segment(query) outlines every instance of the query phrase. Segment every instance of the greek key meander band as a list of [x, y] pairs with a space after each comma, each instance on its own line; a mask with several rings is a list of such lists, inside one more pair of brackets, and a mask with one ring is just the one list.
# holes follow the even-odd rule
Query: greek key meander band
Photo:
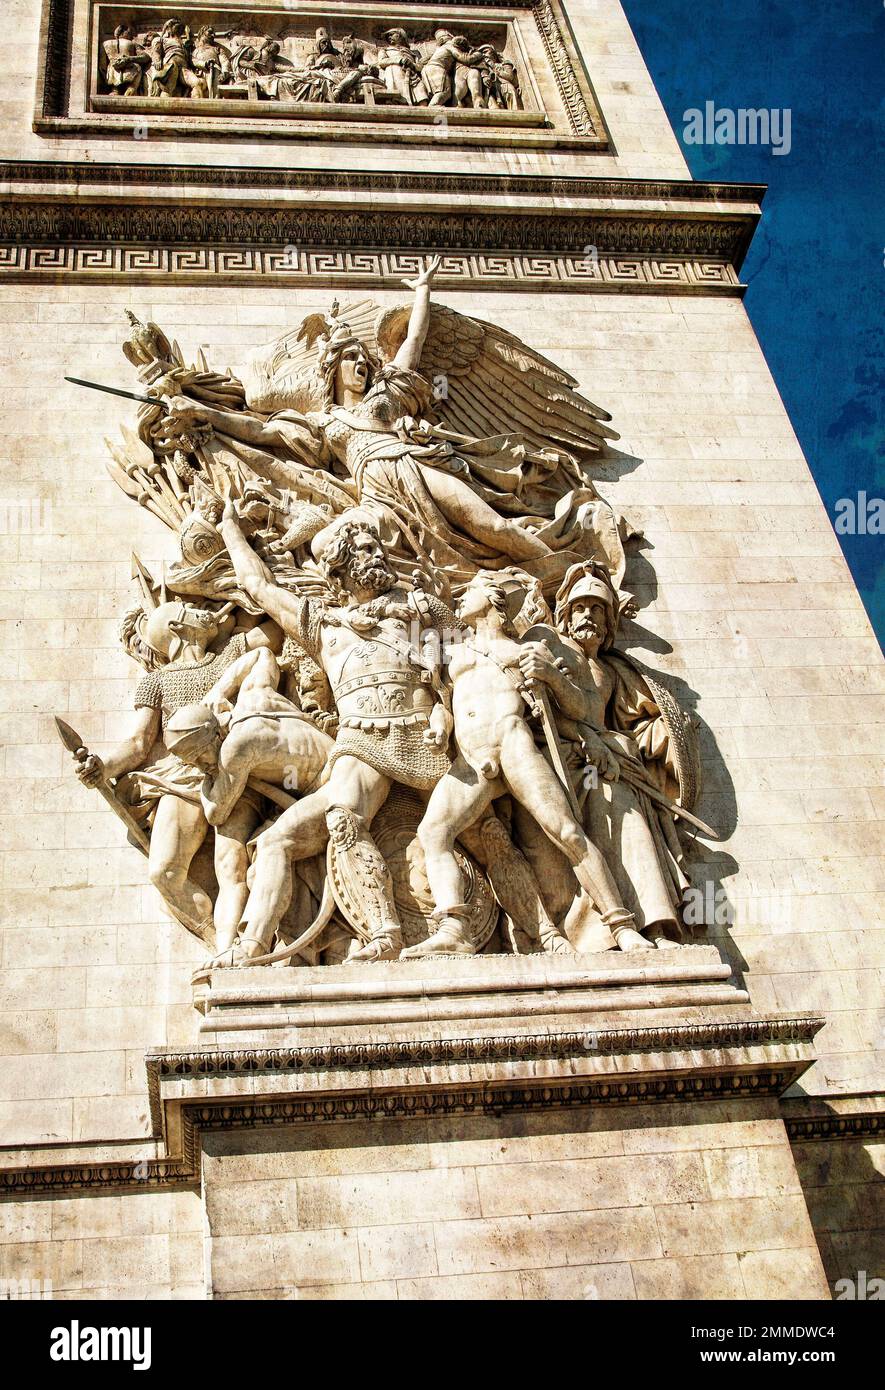
[[[8, 281], [65, 279], [85, 281], [114, 277], [144, 280], [153, 276], [167, 279], [238, 282], [268, 279], [295, 285], [347, 279], [349, 286], [398, 283], [404, 275], [413, 274], [420, 257], [415, 254], [378, 251], [338, 251], [275, 247], [141, 246], [70, 244], [44, 245], [0, 245], [0, 278]], [[522, 289], [551, 283], [567, 290], [627, 290], [674, 293], [698, 290], [739, 294], [743, 288], [733, 266], [723, 260], [598, 254], [590, 258], [560, 255], [447, 253], [436, 279], [439, 286], [465, 287], [501, 284]]]

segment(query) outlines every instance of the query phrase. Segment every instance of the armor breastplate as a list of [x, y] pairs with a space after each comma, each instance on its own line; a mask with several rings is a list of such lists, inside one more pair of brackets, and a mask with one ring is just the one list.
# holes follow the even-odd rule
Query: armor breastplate
[[398, 652], [387, 637], [382, 641], [369, 638], [360, 641], [349, 651], [333, 684], [333, 691], [340, 718], [380, 721], [401, 720], [426, 715], [433, 703], [423, 671], [409, 662], [406, 653], [408, 638], [405, 631], [400, 639], [403, 645], [402, 653]]

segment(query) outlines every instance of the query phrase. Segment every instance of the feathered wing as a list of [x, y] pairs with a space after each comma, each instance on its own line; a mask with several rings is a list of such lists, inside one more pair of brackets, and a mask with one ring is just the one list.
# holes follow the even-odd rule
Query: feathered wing
[[[316, 375], [316, 343], [328, 328], [326, 316], [321, 313], [307, 315], [297, 327], [252, 352], [246, 362], [243, 377], [248, 407], [264, 415], [291, 408], [305, 412], [319, 407], [317, 396], [319, 385]], [[378, 312], [378, 304], [368, 299], [349, 303], [337, 309], [338, 322], [347, 324], [374, 357], [376, 351], [374, 327]]]
[[[445, 390], [437, 392], [437, 412], [441, 422], [452, 430], [475, 437], [519, 433], [530, 449], [554, 448], [580, 456], [597, 454], [606, 439], [618, 439], [616, 432], [606, 427], [612, 416], [577, 392], [575, 378], [507, 331], [435, 303], [431, 305], [430, 325], [421, 360], [421, 371], [430, 381], [445, 380]], [[381, 355], [390, 360], [403, 340], [408, 326], [408, 308], [384, 311], [377, 320], [375, 333]]]

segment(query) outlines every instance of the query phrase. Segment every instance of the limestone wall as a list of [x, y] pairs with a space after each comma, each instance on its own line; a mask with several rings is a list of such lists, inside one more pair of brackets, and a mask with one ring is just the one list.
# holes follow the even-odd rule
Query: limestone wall
[[688, 1107], [662, 1106], [603, 1112], [590, 1110], [519, 1117], [310, 1126], [239, 1141], [227, 1135], [207, 1136], [203, 1177], [208, 1219], [207, 1276], [216, 1298], [256, 1297], [487, 1300], [829, 1297], [789, 1144], [775, 1107], [712, 1104], [690, 1113]]
[[[632, 294], [499, 291], [440, 295], [452, 307], [499, 323], [574, 372], [587, 394], [611, 412], [622, 439], [599, 473], [601, 490], [651, 541], [627, 576], [644, 607], [630, 630], [633, 655], [673, 678], [673, 689], [702, 719], [705, 784], [698, 812], [724, 832], [695, 877], [738, 916], [709, 930], [744, 977], [756, 1010], [824, 1013], [818, 1062], [800, 1084], [814, 1094], [865, 1092], [881, 1087], [883, 862], [881, 757], [885, 678], [882, 657], [740, 300]], [[119, 352], [126, 306], [222, 368], [330, 299], [331, 291], [36, 284], [0, 286], [0, 360], [2, 364], [0, 488], [7, 523], [0, 536], [0, 699], [2, 932], [0, 936], [0, 1131], [4, 1165], [95, 1157], [95, 1145], [131, 1140], [153, 1154], [143, 1066], [147, 1046], [191, 1044], [196, 1034], [188, 977], [203, 950], [161, 911], [142, 859], [102, 801], [75, 781], [51, 721], [59, 713], [93, 746], [118, 735], [139, 674], [117, 645], [116, 625], [130, 598], [130, 550], [151, 562], [172, 554], [165, 531], [106, 478], [102, 439], [132, 417], [128, 405], [65, 385], [65, 371], [131, 387], [132, 374]], [[667, 1163], [640, 1149], [634, 1111], [626, 1129], [607, 1117], [614, 1139], [574, 1129], [542, 1146], [528, 1119], [511, 1132], [425, 1136], [429, 1153], [399, 1161], [416, 1136], [364, 1137], [368, 1158], [383, 1144], [389, 1171], [432, 1169], [449, 1138], [447, 1172], [466, 1171], [459, 1223], [476, 1223], [474, 1248], [507, 1249], [502, 1193], [522, 1191], [538, 1225], [522, 1234], [517, 1262], [474, 1264], [453, 1245], [409, 1237], [414, 1263], [395, 1269], [401, 1297], [431, 1278], [440, 1292], [478, 1290], [581, 1297], [579, 1282], [653, 1298], [665, 1286], [753, 1296], [763, 1272], [776, 1284], [797, 1250], [811, 1280], [820, 1277], [778, 1121], [760, 1121], [758, 1162], [783, 1165], [777, 1245], [744, 1262], [733, 1247], [703, 1245], [705, 1222], [692, 1216], [685, 1239], [676, 1213], [700, 1203], [752, 1203], [734, 1147], [756, 1150], [733, 1116], [713, 1118]], [[59, 1288], [203, 1291], [200, 1199], [190, 1192], [3, 1205], [2, 1278], [44, 1268]], [[403, 167], [684, 177], [685, 165], [617, 3], [570, 0], [568, 9], [619, 154], [533, 158], [415, 146]], [[17, 36], [0, 73], [0, 157], [317, 165], [330, 153], [308, 145], [45, 141], [31, 133], [38, 0], [11, 0], [5, 16]], [[621, 1166], [568, 1172], [569, 1191], [644, 1180], [659, 1196], [671, 1226], [599, 1214], [595, 1235], [575, 1235], [544, 1199], [550, 1164], [577, 1161]], [[371, 1232], [338, 1240], [329, 1284], [389, 1283], [396, 1240]], [[234, 1235], [220, 1195], [214, 1210], [213, 1276], [226, 1293], [246, 1291], [224, 1244]], [[556, 1228], [564, 1273], [551, 1283], [527, 1250]], [[343, 143], [334, 148], [340, 167], [393, 165], [393, 152]], [[502, 1148], [519, 1163], [549, 1166], [524, 1189], [499, 1162]], [[834, 1226], [827, 1273], [840, 1268], [845, 1231]], [[285, 1250], [295, 1250], [307, 1225], [275, 1227]], [[799, 1163], [806, 1187], [825, 1187], [826, 1175], [809, 1173], [821, 1150]], [[321, 1154], [302, 1175], [318, 1201]], [[867, 1180], [875, 1159], [859, 1144], [852, 1151]], [[218, 1151], [220, 1193], [235, 1161]], [[30, 507], [28, 523], [8, 519], [19, 501]], [[462, 1200], [448, 1186], [441, 1221]], [[334, 1212], [348, 1212], [343, 1176]], [[718, 1128], [709, 1162], [700, 1150]], [[648, 1115], [651, 1135], [669, 1122]]]

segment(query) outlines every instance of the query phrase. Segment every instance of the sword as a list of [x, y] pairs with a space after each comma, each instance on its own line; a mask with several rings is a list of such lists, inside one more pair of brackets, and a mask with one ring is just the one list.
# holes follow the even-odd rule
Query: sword
[[541, 724], [553, 767], [567, 797], [572, 814], [580, 826], [582, 822], [582, 815], [566, 765], [554, 718], [547, 693], [543, 686], [539, 683], [530, 687], [531, 698], [537, 706]]
[[139, 394], [118, 388], [100, 384], [66, 375], [64, 379], [70, 383], [128, 399], [141, 403], [160, 406], [164, 411], [168, 411], [168, 407], [162, 399]]
[[706, 837], [718, 842], [720, 838], [717, 832], [694, 814], [672, 800], [653, 783], [641, 762], [619, 748], [606, 744], [618, 762], [620, 775], [624, 780], [647, 795], [650, 800], [702, 832]]
[[705, 837], [718, 842], [720, 837], [716, 831], [691, 812], [671, 800], [644, 776], [636, 772], [632, 765], [619, 758], [620, 773], [625, 780], [647, 795], [649, 799], [703, 833]]

